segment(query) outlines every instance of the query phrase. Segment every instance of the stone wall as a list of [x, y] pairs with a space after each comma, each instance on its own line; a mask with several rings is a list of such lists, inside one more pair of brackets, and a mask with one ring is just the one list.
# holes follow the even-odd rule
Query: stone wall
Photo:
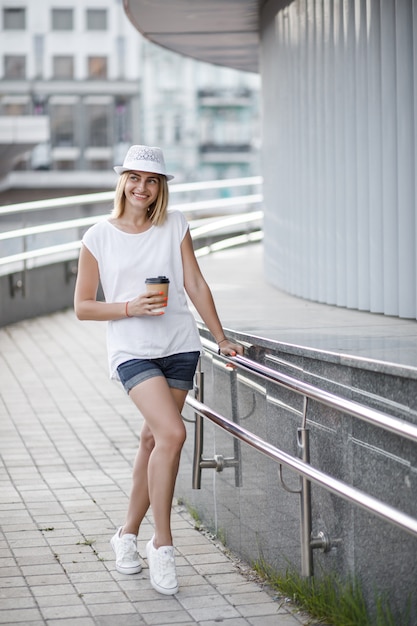
[[[187, 406], [184, 412], [189, 433], [182, 460], [176, 495], [185, 499], [198, 513], [204, 524], [218, 534], [228, 547], [250, 563], [263, 559], [282, 574], [289, 568], [300, 572], [300, 495], [286, 491], [280, 481], [277, 463], [252, 449], [245, 443], [239, 444], [241, 461], [239, 472], [229, 467], [220, 472], [210, 469], [203, 469], [201, 490], [193, 490], [191, 480], [194, 434], [192, 409]], [[312, 535], [325, 532], [333, 544], [329, 551], [313, 550], [314, 573], [318, 575], [336, 573], [342, 576], [355, 575], [360, 580], [369, 603], [373, 604], [375, 590], [388, 593], [392, 607], [405, 608], [408, 594], [415, 593], [417, 538], [314, 484], [312, 488]], [[355, 418], [309, 400], [307, 408], [307, 426], [310, 436], [311, 464], [316, 468], [417, 518], [417, 444], [399, 437]], [[417, 373], [415, 369], [330, 354], [252, 338], [253, 344], [247, 352], [250, 358], [303, 381], [413, 423], [417, 423]], [[287, 453], [298, 456], [297, 429], [302, 426], [303, 398], [292, 391], [239, 369], [237, 374], [225, 367], [221, 357], [206, 355], [201, 359], [204, 378], [204, 403], [231, 420], [233, 416], [245, 428]], [[204, 458], [210, 458], [217, 454], [233, 458], [236, 446], [231, 436], [204, 419]], [[283, 479], [288, 489], [299, 489], [299, 478], [294, 472], [283, 468]], [[238, 411], [232, 407], [233, 384], [237, 385]], [[236, 486], [236, 478], [241, 476], [241, 486]]]

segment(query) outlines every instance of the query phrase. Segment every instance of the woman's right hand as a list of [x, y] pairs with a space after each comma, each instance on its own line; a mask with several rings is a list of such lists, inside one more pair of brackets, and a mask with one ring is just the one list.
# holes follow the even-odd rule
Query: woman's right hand
[[127, 313], [129, 317], [140, 316], [158, 316], [163, 315], [166, 311], [160, 309], [167, 307], [167, 298], [163, 292], [146, 292], [139, 295], [135, 298], [129, 301], [127, 305]]

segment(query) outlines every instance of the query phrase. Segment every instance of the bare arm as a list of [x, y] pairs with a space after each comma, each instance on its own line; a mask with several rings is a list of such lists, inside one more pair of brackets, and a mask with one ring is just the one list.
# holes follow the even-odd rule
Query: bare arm
[[184, 272], [184, 285], [187, 293], [196, 309], [218, 344], [223, 354], [228, 354], [234, 356], [236, 353], [243, 354], [243, 347], [228, 340], [225, 334], [216, 310], [215, 305], [211, 291], [201, 272], [194, 251], [191, 236], [189, 230], [181, 243], [181, 249]]
[[82, 244], [79, 258], [77, 278], [76, 282], [74, 300], [74, 310], [79, 320], [94, 320], [103, 321], [121, 319], [126, 317], [125, 307], [125, 303], [109, 303], [99, 302], [96, 300], [99, 283], [99, 274], [98, 265], [96, 259], [86, 247]]
[[155, 316], [162, 315], [165, 313], [154, 312], [153, 309], [166, 304], [163, 295], [143, 293], [128, 302], [118, 302], [110, 303], [97, 301], [97, 294], [99, 283], [99, 273], [98, 264], [95, 258], [86, 247], [82, 245], [79, 258], [77, 279], [75, 288], [74, 303], [75, 312], [79, 320], [89, 320], [104, 321], [117, 320], [129, 317], [144, 315]]

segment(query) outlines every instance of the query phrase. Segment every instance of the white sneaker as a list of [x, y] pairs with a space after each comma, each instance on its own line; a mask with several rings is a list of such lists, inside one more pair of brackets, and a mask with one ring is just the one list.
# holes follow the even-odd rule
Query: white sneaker
[[116, 568], [119, 573], [126, 574], [132, 574], [139, 573], [142, 569], [139, 556], [137, 549], [137, 535], [127, 533], [121, 536], [120, 535], [122, 528], [121, 526], [110, 541], [111, 546], [116, 556]]
[[174, 556], [174, 546], [163, 546], [157, 549], [154, 546], [154, 537], [153, 537], [147, 544], [146, 548], [151, 584], [155, 590], [162, 594], [169, 595], [177, 594], [179, 588], [176, 575], [176, 570]]

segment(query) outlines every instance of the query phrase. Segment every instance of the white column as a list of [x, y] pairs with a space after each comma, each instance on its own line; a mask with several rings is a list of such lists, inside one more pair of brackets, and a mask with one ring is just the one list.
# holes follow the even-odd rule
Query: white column
[[269, 281], [294, 295], [332, 304], [404, 317], [417, 317], [417, 273], [415, 183], [417, 166], [416, 155], [417, 16], [414, 2], [398, 0], [297, 0], [284, 6], [270, 0], [261, 19], [261, 47], [265, 50], [262, 74], [264, 105], [263, 155], [265, 188], [265, 255]]

